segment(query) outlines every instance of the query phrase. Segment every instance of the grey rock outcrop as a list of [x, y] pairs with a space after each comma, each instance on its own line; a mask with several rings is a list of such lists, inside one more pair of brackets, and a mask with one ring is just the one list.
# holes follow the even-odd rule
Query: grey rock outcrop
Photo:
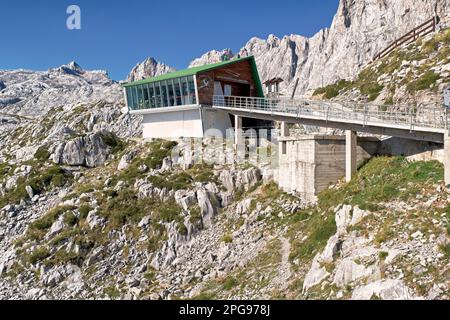
[[213, 50], [208, 52], [201, 56], [201, 57], [194, 60], [190, 63], [189, 68], [195, 67], [208, 64], [211, 64], [223, 61], [232, 59], [234, 56], [233, 52], [229, 49], [225, 49], [221, 51]]
[[53, 161], [58, 164], [62, 164], [76, 166], [96, 167], [102, 165], [107, 159], [111, 150], [103, 141], [99, 134], [92, 134], [83, 137], [79, 137], [67, 142], [63, 142], [58, 145], [52, 157]]
[[386, 279], [388, 280], [382, 280], [370, 283], [370, 284], [356, 288], [352, 295], [352, 300], [369, 300], [375, 296], [384, 300], [407, 300], [418, 299], [418, 297], [400, 280]]
[[142, 62], [137, 64], [132, 70], [129, 75], [127, 79], [128, 82], [136, 81], [144, 79], [148, 77], [153, 77], [167, 73], [175, 71], [175, 69], [171, 67], [157, 61], [154, 58], [150, 57]]

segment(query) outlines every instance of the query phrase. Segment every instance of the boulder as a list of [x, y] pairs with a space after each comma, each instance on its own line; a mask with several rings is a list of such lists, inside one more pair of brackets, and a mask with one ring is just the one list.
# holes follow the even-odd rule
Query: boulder
[[418, 299], [419, 297], [415, 296], [412, 290], [405, 285], [401, 280], [388, 279], [386, 280], [382, 280], [376, 281], [360, 287], [355, 288], [352, 295], [351, 300], [368, 300], [375, 296], [376, 296], [384, 300], [407, 300]]
[[47, 236], [50, 237], [51, 237], [61, 232], [64, 228], [64, 224], [62, 220], [62, 215], [60, 218], [53, 223]]
[[105, 223], [105, 219], [96, 215], [96, 211], [94, 210], [89, 212], [87, 217], [86, 220], [90, 228], [93, 229], [97, 227], [103, 227], [104, 223]]
[[203, 225], [206, 229], [207, 228], [213, 224], [214, 218], [217, 213], [217, 208], [212, 204], [211, 199], [210, 197], [214, 197], [214, 195], [209, 194], [206, 190], [202, 189], [201, 189], [197, 191], [197, 195], [198, 205], [200, 208], [202, 219]]
[[110, 153], [110, 149], [103, 141], [99, 132], [81, 137], [78, 137], [70, 141], [61, 143], [56, 147], [52, 157], [53, 161], [57, 164], [61, 164], [75, 166], [97, 167], [103, 165], [106, 161]]
[[310, 288], [315, 286], [317, 285], [327, 278], [330, 274], [324, 267], [322, 267], [319, 261], [319, 256], [316, 256], [313, 260], [312, 266], [306, 275], [303, 284], [303, 292], [304, 292]]
[[373, 274], [373, 268], [367, 268], [362, 264], [357, 263], [351, 259], [344, 259], [336, 266], [336, 270], [333, 282], [337, 287], [343, 287], [348, 284], [355, 281], [365, 277], [368, 277]]
[[34, 191], [32, 187], [28, 185], [25, 188], [26, 191], [30, 199], [33, 199], [34, 195]]
[[122, 157], [118, 165], [118, 168], [117, 168], [119, 171], [126, 170], [129, 166], [134, 158], [136, 157], [137, 153], [137, 151], [135, 150], [131, 150], [133, 151], [128, 152], [122, 156]]
[[174, 196], [176, 203], [180, 206], [186, 211], [187, 211], [190, 206], [196, 203], [197, 203], [197, 199], [196, 192], [194, 191], [183, 190], [179, 190], [175, 192]]

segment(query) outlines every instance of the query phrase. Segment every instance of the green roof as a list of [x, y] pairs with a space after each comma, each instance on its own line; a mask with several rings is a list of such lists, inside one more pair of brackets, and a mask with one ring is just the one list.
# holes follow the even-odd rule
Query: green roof
[[123, 84], [122, 87], [128, 87], [141, 84], [145, 84], [150, 83], [177, 78], [196, 75], [200, 73], [212, 70], [219, 68], [242, 61], [249, 60], [251, 64], [253, 76], [255, 80], [256, 88], [259, 96], [263, 98], [263, 91], [256, 64], [253, 56], [250, 56], [221, 62], [207, 65], [200, 66], [182, 70], [177, 71], [165, 74], [158, 76], [137, 81]]

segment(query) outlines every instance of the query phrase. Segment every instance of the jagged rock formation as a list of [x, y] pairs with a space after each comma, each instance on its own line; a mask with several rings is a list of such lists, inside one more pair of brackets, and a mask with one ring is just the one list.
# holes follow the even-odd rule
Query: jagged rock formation
[[83, 103], [92, 103], [101, 100], [111, 103], [115, 103], [123, 98], [120, 85], [116, 82], [110, 79], [106, 71], [86, 71], [74, 62], [67, 64], [58, 68], [54, 68], [44, 72], [24, 70], [0, 71], [0, 78], [6, 87], [0, 93], [0, 108], [1, 112], [28, 117], [34, 117], [43, 115], [53, 108], [63, 106], [67, 109]]
[[206, 53], [199, 58], [198, 58], [194, 60], [190, 63], [189, 68], [190, 68], [203, 65], [210, 64], [226, 60], [231, 60], [234, 56], [233, 52], [229, 49], [225, 49], [221, 51], [219, 51], [213, 50]]
[[[353, 79], [361, 70], [375, 55], [392, 41], [432, 17], [437, 3], [437, 13], [442, 17], [446, 17], [450, 11], [450, 0], [437, 1], [433, 0], [368, 0], [362, 1], [340, 0], [338, 10], [330, 27], [322, 30], [312, 37], [308, 38], [298, 35], [283, 36], [282, 40], [271, 34], [267, 39], [252, 38], [239, 52], [240, 57], [254, 54], [262, 80], [275, 77], [281, 77], [286, 81], [280, 86], [283, 91], [290, 93], [293, 89], [295, 79], [300, 78], [297, 94], [304, 94], [309, 90], [318, 88], [335, 82], [340, 79]], [[217, 62], [213, 59], [205, 59], [204, 62]], [[212, 53], [203, 56], [216, 56]], [[197, 66], [200, 60], [195, 60]]]
[[127, 82], [130, 82], [144, 79], [148, 77], [152, 77], [171, 72], [176, 70], [171, 67], [157, 61], [154, 58], [150, 57], [142, 62], [137, 64], [132, 70], [127, 78]]

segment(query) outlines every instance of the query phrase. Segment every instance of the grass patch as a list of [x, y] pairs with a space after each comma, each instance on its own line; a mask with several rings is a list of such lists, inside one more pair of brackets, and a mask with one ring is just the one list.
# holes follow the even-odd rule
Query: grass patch
[[50, 156], [50, 153], [47, 148], [48, 147], [42, 146], [38, 148], [34, 155], [34, 157], [36, 160], [44, 162], [48, 160]]
[[33, 265], [48, 258], [50, 255], [50, 254], [49, 250], [45, 247], [41, 246], [41, 247], [36, 248], [29, 256], [28, 262]]
[[436, 82], [440, 79], [440, 75], [432, 71], [428, 71], [419, 78], [418, 80], [410, 82], [407, 85], [407, 91], [411, 94], [417, 91], [429, 89], [434, 86], [435, 86]]
[[113, 154], [122, 151], [125, 147], [125, 143], [113, 133], [104, 131], [100, 133], [99, 134], [102, 140], [107, 146], [111, 148], [111, 151]]
[[426, 183], [433, 184], [443, 180], [443, 165], [436, 161], [422, 162], [424, 161], [411, 162], [403, 157], [379, 157], [371, 160], [364, 166], [360, 169], [353, 180], [342, 188], [326, 190], [319, 195], [319, 205], [323, 208], [330, 208], [342, 204], [358, 205], [361, 209], [366, 210], [374, 211], [379, 207], [379, 203], [397, 199], [406, 200], [420, 192]]
[[42, 218], [36, 220], [32, 223], [30, 225], [30, 229], [39, 230], [45, 230], [49, 229], [56, 220], [63, 214], [69, 211], [76, 209], [76, 207], [70, 206], [61, 206], [52, 209], [45, 214]]

